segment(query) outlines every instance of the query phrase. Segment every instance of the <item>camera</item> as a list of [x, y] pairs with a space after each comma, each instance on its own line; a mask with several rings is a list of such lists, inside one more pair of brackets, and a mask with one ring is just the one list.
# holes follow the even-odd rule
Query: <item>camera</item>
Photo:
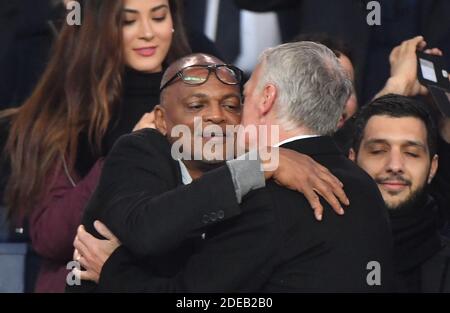
[[441, 113], [450, 118], [450, 85], [449, 74], [446, 69], [447, 67], [443, 57], [439, 56], [431, 55], [418, 51], [417, 53], [418, 69], [418, 79], [421, 84], [427, 87]]

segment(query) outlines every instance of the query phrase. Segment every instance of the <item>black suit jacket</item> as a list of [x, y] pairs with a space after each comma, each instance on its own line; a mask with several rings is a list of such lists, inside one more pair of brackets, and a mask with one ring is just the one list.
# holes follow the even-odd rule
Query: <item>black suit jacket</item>
[[[165, 277], [174, 275], [185, 263], [188, 257], [194, 253], [202, 243], [202, 236], [205, 227], [240, 214], [241, 210], [237, 202], [233, 181], [228, 167], [223, 166], [206, 174], [186, 187], [182, 183], [179, 162], [172, 160], [170, 144], [160, 133], [152, 129], [145, 129], [120, 138], [106, 158], [98, 186], [89, 202], [82, 220], [88, 232], [102, 238], [94, 229], [93, 222], [98, 219], [107, 225], [133, 255], [133, 259], [137, 260], [136, 264], [154, 264], [146, 267], [153, 275]], [[97, 289], [95, 284], [85, 282], [80, 286], [67, 287], [68, 292], [91, 292]]]
[[[324, 221], [318, 222], [314, 219], [310, 206], [302, 194], [283, 188], [270, 181], [266, 188], [252, 192], [244, 199], [241, 214], [208, 228], [205, 239], [176, 274], [171, 277], [155, 275], [154, 264], [138, 264], [125, 245], [117, 249], [103, 266], [99, 285], [101, 292], [254, 292], [258, 291], [275, 292], [352, 292], [391, 291], [393, 276], [391, 232], [383, 200], [375, 184], [368, 175], [340, 153], [333, 141], [327, 137], [319, 137], [292, 142], [283, 146], [309, 155], [332, 171], [344, 184], [351, 203], [343, 217], [335, 215], [330, 207], [324, 203], [326, 209]], [[368, 273], [367, 267], [370, 261], [377, 261], [381, 268], [381, 286], [369, 286], [366, 280]], [[181, 237], [182, 232], [201, 221], [183, 219], [193, 200], [187, 200], [186, 204], [177, 208], [184, 228], [178, 232]], [[161, 226], [168, 230], [176, 229], [172, 214], [159, 217]], [[144, 244], [148, 237], [141, 237], [133, 246]], [[205, 186], [203, 193], [207, 196], [210, 186]], [[135, 180], [147, 175], [143, 170]], [[212, 200], [210, 208], [214, 208], [216, 204]], [[148, 139], [141, 144], [149, 145]], [[141, 232], [137, 226], [134, 231]], [[176, 192], [171, 196], [176, 199]]]

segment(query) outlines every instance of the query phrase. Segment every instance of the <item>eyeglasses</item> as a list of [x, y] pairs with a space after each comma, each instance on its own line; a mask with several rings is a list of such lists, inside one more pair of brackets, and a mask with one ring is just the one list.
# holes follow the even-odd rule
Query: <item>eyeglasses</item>
[[194, 65], [186, 67], [177, 72], [173, 77], [169, 79], [166, 83], [161, 86], [160, 91], [164, 90], [167, 87], [171, 84], [178, 78], [179, 78], [185, 83], [189, 85], [201, 85], [208, 81], [210, 76], [211, 72], [214, 72], [218, 80], [225, 84], [230, 85], [241, 85], [243, 78], [243, 71], [236, 67], [231, 65], [224, 64], [214, 65]]

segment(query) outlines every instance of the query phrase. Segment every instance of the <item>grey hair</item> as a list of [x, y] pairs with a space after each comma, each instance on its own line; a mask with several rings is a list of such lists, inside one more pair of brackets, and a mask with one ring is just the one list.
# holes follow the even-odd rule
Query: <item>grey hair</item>
[[277, 87], [277, 98], [275, 105], [277, 117], [282, 127], [288, 131], [300, 127], [305, 127], [317, 135], [332, 135], [336, 130], [339, 119], [343, 112], [345, 104], [349, 98], [353, 89], [352, 82], [332, 51], [323, 45], [307, 41], [302, 41], [282, 45], [265, 50], [260, 57], [260, 62], [262, 70], [258, 86], [259, 90], [269, 83]]

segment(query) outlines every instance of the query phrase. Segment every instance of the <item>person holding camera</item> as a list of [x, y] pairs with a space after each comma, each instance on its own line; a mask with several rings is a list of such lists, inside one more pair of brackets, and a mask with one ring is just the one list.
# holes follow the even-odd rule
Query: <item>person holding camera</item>
[[437, 150], [440, 161], [440, 165], [435, 178], [429, 188], [430, 192], [437, 202], [439, 210], [439, 223], [442, 228], [442, 233], [449, 237], [450, 229], [449, 223], [450, 219], [450, 196], [448, 192], [450, 189], [450, 118], [441, 113], [436, 107], [430, 96], [427, 88], [419, 83], [416, 51], [422, 51], [428, 54], [439, 56], [443, 56], [443, 52], [438, 48], [427, 48], [427, 43], [422, 35], [417, 37], [407, 40], [393, 49], [390, 55], [391, 74], [384, 87], [375, 97], [375, 99], [390, 93], [400, 95], [411, 97], [425, 97], [427, 107], [434, 117], [438, 126], [439, 132]]

